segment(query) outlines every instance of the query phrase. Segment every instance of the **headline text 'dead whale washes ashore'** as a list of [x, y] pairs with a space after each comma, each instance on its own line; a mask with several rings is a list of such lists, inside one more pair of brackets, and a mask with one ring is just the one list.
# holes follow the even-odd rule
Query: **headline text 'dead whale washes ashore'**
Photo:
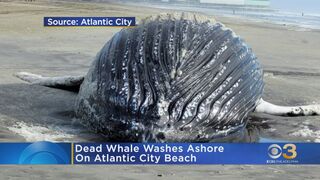
[[[74, 149], [76, 162], [90, 162], [103, 163], [110, 162], [115, 163], [128, 162], [132, 163], [137, 161], [142, 162], [153, 163], [158, 164], [162, 157], [164, 162], [170, 163], [171, 162], [181, 162], [179, 163], [188, 162], [197, 162], [197, 157], [194, 153], [224, 153], [224, 146], [205, 146], [202, 144], [194, 145], [196, 144], [191, 144], [186, 147], [178, 145], [170, 146], [166, 144], [160, 145], [148, 144], [144, 144], [140, 146], [132, 144], [125, 145], [117, 144], [112, 144], [86, 145], [76, 144]], [[83, 155], [82, 153], [95, 153], [94, 156]], [[186, 151], [187, 155], [175, 154], [176, 153], [181, 153]], [[162, 155], [156, 155], [153, 153], [162, 153]], [[137, 153], [140, 154], [136, 156], [131, 153]]]
[[195, 153], [199, 153], [210, 152], [208, 153], [217, 152], [224, 152], [224, 147], [222, 146], [204, 146], [203, 144], [193, 145], [195, 144], [190, 144], [185, 150], [183, 146], [176, 145], [178, 146], [170, 146], [166, 144], [161, 145], [145, 144], [142, 145], [142, 150], [140, 147], [133, 144], [124, 145], [118, 144], [107, 144], [104, 146], [101, 144], [95, 146], [93, 145], [84, 146], [80, 144], [76, 144], [74, 149], [76, 153], [87, 152], [93, 153], [110, 152], [122, 152], [120, 153], [127, 152], [127, 153], [134, 152], [138, 152], [143, 151], [141, 152], [170, 153], [182, 152], [186, 151], [187, 153], [191, 152]]

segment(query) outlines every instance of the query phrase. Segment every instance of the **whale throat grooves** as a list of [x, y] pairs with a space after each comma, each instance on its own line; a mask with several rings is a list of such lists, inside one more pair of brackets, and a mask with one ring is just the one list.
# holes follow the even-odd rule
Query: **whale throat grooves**
[[204, 142], [211, 141], [241, 130], [246, 126], [248, 113], [253, 111], [262, 95], [263, 87], [263, 71], [256, 57], [247, 45], [229, 29], [225, 28], [222, 24], [203, 20], [195, 15], [190, 17], [168, 15], [149, 18], [136, 27], [122, 30], [114, 35], [99, 52], [81, 86], [76, 105], [76, 113], [82, 124], [103, 135], [110, 141], [140, 142], [144, 141], [177, 142]]

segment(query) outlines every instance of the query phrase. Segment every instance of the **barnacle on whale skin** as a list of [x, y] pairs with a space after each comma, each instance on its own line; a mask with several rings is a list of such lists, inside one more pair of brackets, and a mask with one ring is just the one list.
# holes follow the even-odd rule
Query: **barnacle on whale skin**
[[261, 97], [263, 89], [263, 72], [261, 67], [252, 51], [233, 31], [214, 21], [210, 21], [202, 16], [188, 13], [178, 14], [170, 14], [147, 18], [141, 21], [137, 27], [124, 29], [114, 35], [99, 52], [88, 73], [81, 87], [76, 103], [76, 113], [82, 123], [95, 131], [104, 135], [111, 141], [123, 141], [132, 142], [150, 141], [173, 142], [200, 142], [213, 141], [220, 137], [224, 137], [241, 130], [246, 126], [247, 116], [256, 106], [258, 101]]

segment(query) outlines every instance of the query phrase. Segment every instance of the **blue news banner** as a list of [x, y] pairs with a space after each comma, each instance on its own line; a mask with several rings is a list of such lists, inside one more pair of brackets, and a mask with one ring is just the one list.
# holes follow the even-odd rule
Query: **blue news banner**
[[0, 143], [0, 164], [320, 164], [320, 143], [63, 143], [41, 142], [33, 143]]
[[73, 27], [78, 26], [87, 27], [91, 27], [95, 26], [100, 27], [128, 27], [135, 26], [136, 22], [135, 17], [44, 17], [43, 22], [45, 27], [67, 27], [65, 26]]

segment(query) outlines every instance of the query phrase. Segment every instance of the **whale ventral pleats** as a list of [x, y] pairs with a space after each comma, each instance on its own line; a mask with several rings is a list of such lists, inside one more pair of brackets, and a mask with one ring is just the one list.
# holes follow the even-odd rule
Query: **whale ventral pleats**
[[207, 17], [187, 13], [183, 14], [164, 15], [147, 18], [141, 21], [137, 27], [124, 29], [114, 35], [99, 52], [88, 73], [81, 87], [76, 104], [76, 113], [83, 124], [104, 135], [111, 141], [128, 141], [195, 142], [213, 141], [245, 128], [248, 113], [252, 111], [261, 97], [263, 89], [263, 72], [255, 56], [247, 45], [229, 29], [225, 28], [222, 24], [212, 21]]

